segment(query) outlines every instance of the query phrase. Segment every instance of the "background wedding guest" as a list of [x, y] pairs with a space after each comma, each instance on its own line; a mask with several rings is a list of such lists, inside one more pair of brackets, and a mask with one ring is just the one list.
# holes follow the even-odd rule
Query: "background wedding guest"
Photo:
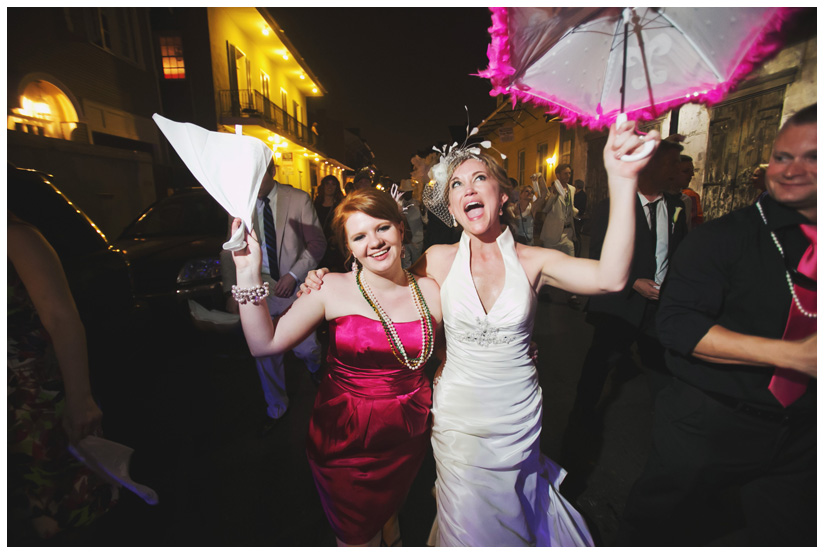
[[334, 210], [344, 197], [339, 181], [334, 175], [326, 175], [321, 180], [316, 192], [313, 204], [327, 243], [324, 255], [318, 263], [318, 267], [327, 267], [335, 271], [344, 271], [344, 258], [339, 251], [332, 233], [331, 226]]
[[[269, 285], [273, 294], [266, 299], [270, 315], [274, 317], [284, 313], [297, 297], [297, 286], [323, 257], [326, 250], [326, 241], [308, 193], [281, 184], [275, 180], [275, 165], [271, 160], [260, 184], [256, 209], [253, 215], [253, 224], [264, 246], [261, 278]], [[259, 436], [265, 436], [272, 432], [289, 407], [283, 359], [283, 354], [255, 357], [256, 365], [267, 405], [267, 416], [260, 427]], [[306, 365], [316, 382], [320, 379], [321, 348], [313, 331], [294, 347], [293, 351]], [[224, 290], [227, 294], [227, 311], [238, 314], [238, 306], [231, 294], [231, 287], [236, 283], [235, 268], [233, 258], [224, 254], [221, 258], [221, 269]]]
[[518, 193], [517, 200], [508, 206], [509, 213], [513, 228], [516, 241], [522, 244], [529, 245], [533, 245], [533, 199], [534, 193], [532, 187], [527, 185], [515, 189]]
[[581, 256], [582, 244], [582, 236], [584, 229], [584, 222], [589, 216], [587, 213], [588, 196], [585, 190], [585, 182], [580, 179], [574, 180], [574, 187], [576, 190], [574, 197], [573, 204], [576, 210], [576, 214], [574, 217], [574, 226], [577, 240], [575, 244], [575, 256]]
[[561, 164], [555, 170], [556, 180], [548, 186], [543, 184], [543, 179], [539, 191], [539, 197], [534, 203], [536, 211], [543, 214], [543, 221], [536, 245], [559, 250], [571, 256], [575, 256], [575, 243], [577, 239], [574, 226], [574, 219], [578, 212], [573, 203], [575, 188], [569, 184], [572, 173], [571, 164]]
[[[406, 230], [409, 234], [409, 238], [406, 238], [405, 251], [403, 265], [405, 269], [409, 267], [416, 262], [423, 252], [424, 238], [424, 224], [422, 217], [421, 210], [418, 203], [413, 197], [413, 186], [410, 179], [406, 179], [401, 181], [399, 189], [400, 198], [398, 200], [407, 225]], [[322, 265], [318, 267], [326, 267]]]
[[[684, 154], [680, 155], [681, 165], [681, 182], [682, 186], [681, 191], [686, 208], [689, 212], [688, 231], [703, 223], [704, 219], [700, 195], [697, 192], [690, 188], [690, 184], [695, 174], [695, 171], [692, 157]], [[690, 199], [690, 203], [684, 200], [686, 196]]]

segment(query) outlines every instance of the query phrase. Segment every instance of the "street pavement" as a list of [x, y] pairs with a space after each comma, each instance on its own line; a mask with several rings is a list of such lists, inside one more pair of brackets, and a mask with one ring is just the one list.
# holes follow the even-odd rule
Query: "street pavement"
[[[169, 329], [160, 322], [146, 330], [147, 337], [132, 337], [121, 362], [94, 376], [104, 414], [104, 431], [108, 438], [136, 448], [132, 461], [132, 478], [157, 490], [161, 502], [149, 507], [129, 491], [121, 490], [120, 502], [97, 526], [62, 541], [71, 545], [157, 546], [335, 546], [335, 540], [321, 508], [306, 459], [305, 441], [316, 388], [301, 362], [287, 354], [287, 378], [291, 407], [276, 429], [264, 439], [257, 434], [266, 412], [254, 362], [239, 332], [227, 334], [186, 331], [185, 327]], [[573, 500], [588, 520], [599, 545], [609, 545], [613, 538], [628, 490], [644, 465], [649, 439], [651, 405], [644, 376], [639, 374], [608, 386], [602, 447], [595, 459], [586, 489]], [[540, 296], [534, 335], [539, 350], [537, 363], [544, 400], [542, 451], [557, 461], [581, 366], [592, 335], [581, 305], [569, 305], [566, 293], [550, 289]], [[400, 513], [404, 546], [425, 546], [435, 514], [435, 502], [431, 493], [435, 478], [434, 460], [428, 455]]]

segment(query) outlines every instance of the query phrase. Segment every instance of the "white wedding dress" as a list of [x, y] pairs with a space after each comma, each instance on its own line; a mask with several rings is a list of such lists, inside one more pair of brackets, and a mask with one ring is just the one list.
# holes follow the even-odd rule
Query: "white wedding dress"
[[542, 412], [542, 395], [536, 368], [529, 355], [530, 344], [537, 298], [518, 259], [513, 238], [508, 229], [496, 240], [504, 258], [506, 272], [504, 289], [489, 313], [485, 312], [475, 289], [470, 271], [469, 236], [462, 234], [454, 263], [441, 289], [441, 295], [447, 344], [446, 364], [434, 389], [432, 442], [437, 470], [436, 492], [437, 514], [430, 541], [439, 546], [592, 546], [593, 542], [583, 518], [557, 491], [566, 471], [539, 452]]

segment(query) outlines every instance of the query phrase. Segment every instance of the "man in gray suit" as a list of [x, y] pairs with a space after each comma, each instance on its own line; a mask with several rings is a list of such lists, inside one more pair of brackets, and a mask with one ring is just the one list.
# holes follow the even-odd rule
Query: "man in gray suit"
[[[253, 221], [256, 235], [261, 243], [263, 269], [262, 279], [269, 284], [270, 295], [267, 299], [270, 313], [274, 318], [287, 310], [295, 299], [298, 287], [304, 281], [308, 271], [315, 268], [326, 250], [326, 240], [310, 198], [305, 192], [275, 181], [275, 165], [271, 162], [262, 180]], [[256, 358], [256, 364], [267, 404], [268, 416], [260, 432], [262, 436], [268, 434], [287, 410], [289, 403], [286, 390], [283, 354]], [[314, 332], [292, 350], [304, 362], [314, 378], [320, 378], [321, 348]], [[227, 312], [238, 313], [238, 306], [231, 294], [231, 288], [236, 282], [235, 266], [230, 253], [224, 251], [221, 262], [224, 291], [227, 295]]]

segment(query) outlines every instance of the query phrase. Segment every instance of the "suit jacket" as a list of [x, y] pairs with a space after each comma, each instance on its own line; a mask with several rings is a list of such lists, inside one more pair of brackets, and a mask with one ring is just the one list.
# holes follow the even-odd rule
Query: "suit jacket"
[[[634, 290], [633, 285], [637, 279], [654, 279], [656, 272], [656, 264], [652, 232], [649, 226], [646, 213], [637, 194], [636, 201], [636, 219], [634, 249], [629, 278], [625, 287], [621, 292], [593, 296], [589, 299], [587, 309], [589, 313], [604, 313], [620, 317], [635, 327], [640, 328], [652, 317], [655, 311], [648, 310], [648, 304], [653, 303]], [[664, 193], [669, 225], [668, 260], [672, 259], [673, 254], [687, 232], [685, 204], [678, 198]], [[589, 255], [591, 259], [599, 259], [607, 227], [609, 210], [609, 198], [597, 204], [591, 215], [592, 228]]]
[[[568, 212], [560, 195], [555, 195], [548, 200], [542, 210], [545, 214], [541, 230], [540, 237], [542, 244], [545, 248], [558, 244], [562, 239], [562, 235], [567, 235], [571, 240], [575, 240], [575, 231], [573, 227], [573, 221], [578, 213], [578, 209], [573, 205], [573, 201], [576, 190], [574, 186], [567, 184], [570, 207]], [[565, 230], [565, 225], [572, 226]], [[548, 185], [553, 188], [556, 183]], [[569, 222], [567, 218], [568, 214], [570, 215]]]
[[[304, 281], [308, 272], [315, 268], [325, 253], [327, 242], [308, 193], [277, 182], [268, 198], [272, 206], [275, 221], [278, 262], [279, 271], [281, 276], [291, 273], [295, 275], [298, 286]], [[236, 282], [235, 266], [230, 253], [221, 255], [221, 267], [224, 291], [229, 291]], [[263, 237], [262, 222], [258, 222], [257, 209], [252, 220], [256, 234], [259, 238]], [[262, 277], [273, 286], [275, 281], [267, 273]]]

